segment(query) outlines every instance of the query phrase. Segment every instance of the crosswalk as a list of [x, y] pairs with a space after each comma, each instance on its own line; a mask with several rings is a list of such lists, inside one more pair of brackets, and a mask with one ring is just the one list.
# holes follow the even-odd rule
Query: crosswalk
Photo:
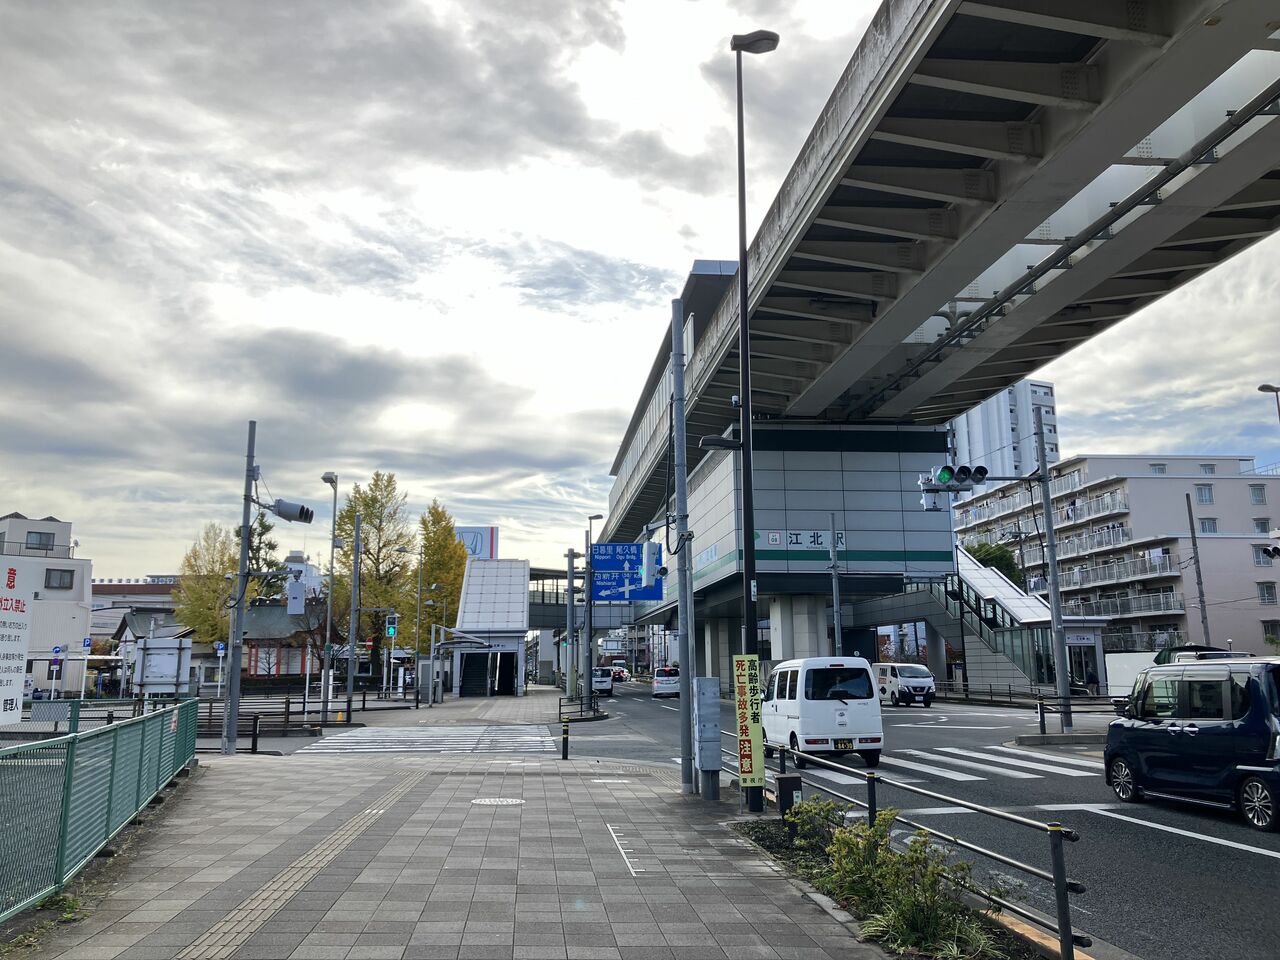
[[441, 725], [410, 727], [362, 727], [325, 737], [297, 752], [306, 755], [413, 753], [545, 753], [556, 749], [556, 744], [544, 725]]
[[[998, 745], [985, 745], [968, 748], [938, 746], [928, 750], [901, 748], [882, 753], [880, 762], [885, 775], [901, 780], [900, 772], [917, 778], [911, 782], [926, 782], [930, 779], [952, 782], [972, 782], [1003, 779], [1018, 780], [1048, 779], [1055, 777], [1075, 778], [1102, 777], [1103, 762], [1091, 758], [1066, 756]], [[842, 784], [862, 779], [811, 765], [806, 773]], [[854, 760], [849, 765], [857, 769], [859, 764]]]

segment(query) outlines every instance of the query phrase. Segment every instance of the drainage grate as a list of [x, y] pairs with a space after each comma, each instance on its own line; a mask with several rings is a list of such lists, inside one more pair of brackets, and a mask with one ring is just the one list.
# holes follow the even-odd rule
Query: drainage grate
[[477, 798], [469, 802], [474, 805], [501, 806], [506, 806], [521, 805], [525, 803], [523, 799], [509, 798]]

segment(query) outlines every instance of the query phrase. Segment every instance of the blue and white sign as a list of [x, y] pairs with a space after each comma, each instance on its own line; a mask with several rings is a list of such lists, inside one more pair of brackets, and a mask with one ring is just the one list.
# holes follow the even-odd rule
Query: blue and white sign
[[225, 650], [225, 643], [221, 642], [215, 643], [215, 649], [217, 653], [221, 655]]
[[87, 650], [91, 649], [91, 637], [87, 637], [83, 639], [83, 649]]
[[603, 602], [623, 602], [641, 600], [663, 600], [662, 578], [656, 578], [653, 587], [642, 587], [641, 570], [643, 543], [599, 543], [592, 545], [592, 600]]
[[59, 644], [52, 647], [51, 653], [55, 656], [61, 654], [62, 648]]

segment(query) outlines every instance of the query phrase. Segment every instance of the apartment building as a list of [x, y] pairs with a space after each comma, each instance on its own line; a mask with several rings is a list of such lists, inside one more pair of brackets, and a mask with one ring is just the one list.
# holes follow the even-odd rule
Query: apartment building
[[[1211, 644], [1258, 653], [1276, 653], [1280, 642], [1279, 570], [1261, 549], [1273, 542], [1272, 532], [1280, 523], [1280, 466], [1258, 469], [1249, 457], [1089, 455], [1070, 458], [1051, 468], [1052, 505], [1058, 552], [1060, 586], [1066, 615], [1109, 617], [1102, 641], [1107, 652], [1156, 650], [1166, 646], [1206, 642], [1199, 605], [1192, 532], [1199, 555]], [[1043, 547], [1044, 522], [1038, 486], [1010, 485], [972, 498], [955, 509], [957, 537], [965, 547], [982, 542], [1005, 543], [1018, 555], [1031, 593], [1047, 598], [1047, 570]]]
[[[1044, 381], [1025, 379], [994, 395], [952, 421], [954, 463], [984, 465], [992, 475], [1019, 476], [1031, 473], [1037, 466], [1037, 443], [1035, 435], [1035, 410], [1039, 408], [1043, 417], [1047, 461], [1052, 465], [1060, 460], [1054, 384]], [[961, 499], [971, 498], [973, 494], [961, 494]]]
[[12, 512], [0, 517], [0, 558], [20, 557], [40, 565], [41, 569], [36, 579], [40, 586], [34, 594], [25, 683], [28, 693], [35, 688], [78, 690], [85, 661], [83, 639], [90, 636], [92, 561], [74, 556], [78, 543], [72, 536], [72, 524], [52, 516], [36, 519]]

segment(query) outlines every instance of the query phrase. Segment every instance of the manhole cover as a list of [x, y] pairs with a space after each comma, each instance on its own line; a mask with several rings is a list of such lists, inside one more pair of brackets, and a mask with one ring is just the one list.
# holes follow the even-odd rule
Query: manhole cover
[[496, 806], [521, 805], [525, 803], [523, 799], [509, 798], [478, 798], [471, 801], [472, 805], [489, 805]]

